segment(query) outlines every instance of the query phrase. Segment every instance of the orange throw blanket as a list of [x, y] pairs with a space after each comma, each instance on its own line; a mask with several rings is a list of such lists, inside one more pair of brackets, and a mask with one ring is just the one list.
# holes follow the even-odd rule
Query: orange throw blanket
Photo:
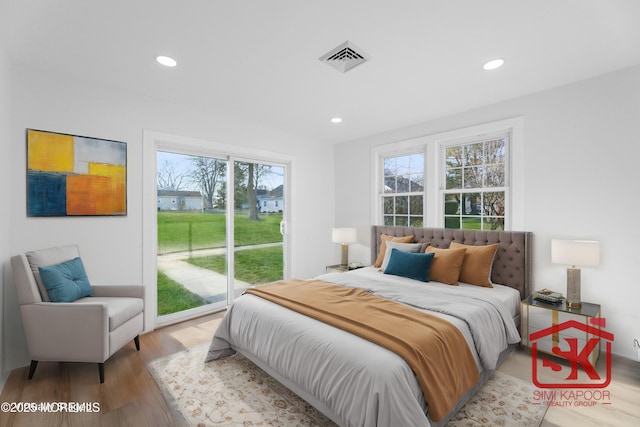
[[318, 280], [307, 281], [292, 279], [248, 289], [245, 293], [250, 293], [368, 340], [394, 352], [404, 359], [415, 373], [429, 407], [429, 417], [436, 422], [442, 420], [453, 408], [458, 400], [479, 381], [479, 373], [474, 359], [462, 334], [455, 326], [443, 319], [369, 293], [362, 289], [339, 286]]

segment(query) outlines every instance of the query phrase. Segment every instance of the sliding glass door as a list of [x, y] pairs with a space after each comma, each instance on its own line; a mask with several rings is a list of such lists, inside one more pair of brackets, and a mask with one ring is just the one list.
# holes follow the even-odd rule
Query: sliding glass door
[[247, 287], [284, 278], [286, 250], [282, 232], [284, 228], [286, 165], [237, 159], [229, 156], [195, 155], [175, 150], [157, 150], [157, 255], [158, 311], [159, 323], [166, 323], [225, 307]]
[[227, 216], [224, 201], [220, 196], [226, 187], [227, 173], [227, 160], [222, 158], [199, 156], [173, 152], [157, 151], [157, 262], [158, 316], [164, 316], [212, 304], [216, 306], [227, 304], [227, 275], [225, 269], [211, 269], [201, 266], [200, 260], [205, 257], [218, 256], [224, 257], [227, 251]]
[[284, 267], [283, 231], [285, 204], [285, 167], [276, 165], [235, 160], [234, 165], [234, 206], [233, 225], [234, 247], [232, 264], [235, 297], [248, 287], [282, 279]]

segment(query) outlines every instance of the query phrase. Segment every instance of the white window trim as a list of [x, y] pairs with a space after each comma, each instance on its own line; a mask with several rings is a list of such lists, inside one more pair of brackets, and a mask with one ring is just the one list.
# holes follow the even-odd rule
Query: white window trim
[[[505, 167], [505, 182], [510, 183], [512, 163], [511, 162], [511, 130], [501, 130], [501, 131], [457, 139], [448, 140], [438, 143], [439, 152], [438, 163], [439, 190], [437, 196], [439, 202], [438, 223], [438, 227], [444, 227], [444, 203], [442, 203], [445, 193], [468, 193], [471, 189], [466, 188], [446, 190], [445, 165], [446, 151], [448, 147], [465, 145], [507, 136], [509, 141], [505, 148], [505, 156], [506, 160]], [[500, 187], [482, 187], [479, 192], [496, 191], [503, 191], [505, 194], [506, 213], [504, 219], [504, 226], [506, 230], [511, 230], [512, 207], [511, 202], [511, 195], [512, 189], [510, 185]]]
[[371, 224], [384, 224], [382, 214], [382, 165], [385, 157], [397, 156], [423, 150], [425, 154], [425, 167], [424, 184], [425, 192], [424, 223], [425, 227], [444, 227], [444, 209], [441, 192], [444, 187], [444, 175], [442, 153], [444, 147], [463, 143], [467, 141], [502, 133], [510, 133], [508, 177], [510, 181], [510, 186], [507, 215], [510, 219], [505, 219], [505, 226], [510, 230], [523, 230], [525, 220], [524, 197], [524, 151], [523, 118], [520, 116], [445, 132], [382, 145], [371, 148], [372, 181]]
[[[371, 220], [371, 224], [384, 224], [384, 220], [382, 212], [382, 206], [384, 193], [382, 172], [383, 170], [384, 159], [390, 157], [398, 157], [413, 154], [419, 152], [425, 152], [424, 181], [423, 216], [426, 212], [427, 189], [428, 183], [426, 174], [427, 168], [427, 148], [423, 138], [417, 138], [372, 148], [372, 176], [373, 190]], [[393, 194], [397, 196], [402, 194]]]

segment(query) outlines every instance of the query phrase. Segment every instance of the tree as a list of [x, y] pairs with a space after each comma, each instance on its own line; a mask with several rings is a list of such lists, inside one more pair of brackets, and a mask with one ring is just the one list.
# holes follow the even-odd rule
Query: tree
[[217, 193], [217, 206], [222, 209], [226, 209], [227, 204], [226, 181], [220, 183]]
[[176, 171], [174, 164], [168, 160], [165, 160], [158, 170], [157, 177], [158, 189], [169, 188], [178, 191], [182, 189], [188, 180], [188, 172], [180, 172]]
[[255, 221], [259, 221], [258, 213], [256, 187], [254, 179], [255, 179], [254, 175], [255, 163], [249, 163], [248, 166], [247, 192], [247, 196], [249, 207], [249, 220]]
[[190, 178], [199, 186], [205, 201], [205, 209], [212, 209], [214, 206], [214, 202], [217, 186], [223, 183], [226, 173], [226, 161], [204, 157], [193, 157], [192, 162], [192, 167], [189, 173]]
[[267, 165], [252, 163], [236, 162], [235, 167], [235, 184], [236, 188], [235, 195], [237, 205], [241, 205], [240, 201], [246, 201], [249, 209], [248, 215], [250, 220], [260, 221], [257, 196], [257, 189], [261, 187], [260, 182], [262, 178], [271, 173], [272, 169], [271, 165]]
[[234, 167], [234, 197], [235, 209], [239, 209], [243, 206], [247, 204], [247, 194], [246, 175], [247, 169], [245, 163], [235, 162]]

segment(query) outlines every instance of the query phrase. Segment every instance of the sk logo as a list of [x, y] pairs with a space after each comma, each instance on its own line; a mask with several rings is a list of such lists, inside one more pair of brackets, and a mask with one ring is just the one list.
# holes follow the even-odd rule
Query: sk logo
[[[613, 334], [602, 329], [606, 322], [604, 318], [590, 318], [591, 325], [578, 322], [573, 319], [530, 334], [529, 340], [532, 344], [532, 379], [534, 384], [541, 388], [604, 388], [611, 382], [611, 344], [614, 338]], [[570, 372], [564, 379], [548, 382], [542, 380], [545, 367], [555, 372], [561, 371], [563, 366], [549, 359], [543, 355], [538, 360], [538, 345], [537, 341], [548, 336], [552, 336], [553, 342], [552, 353], [566, 359], [570, 362]], [[594, 351], [600, 351], [601, 340], [606, 340], [605, 356], [606, 360], [606, 377], [602, 378], [597, 372], [591, 360], [597, 361], [597, 357], [591, 357]], [[561, 333], [571, 329], [578, 332], [584, 339], [571, 336], [566, 336]], [[588, 380], [579, 380], [579, 367], [588, 375]], [[568, 346], [568, 350], [561, 349], [561, 343], [564, 347]]]

